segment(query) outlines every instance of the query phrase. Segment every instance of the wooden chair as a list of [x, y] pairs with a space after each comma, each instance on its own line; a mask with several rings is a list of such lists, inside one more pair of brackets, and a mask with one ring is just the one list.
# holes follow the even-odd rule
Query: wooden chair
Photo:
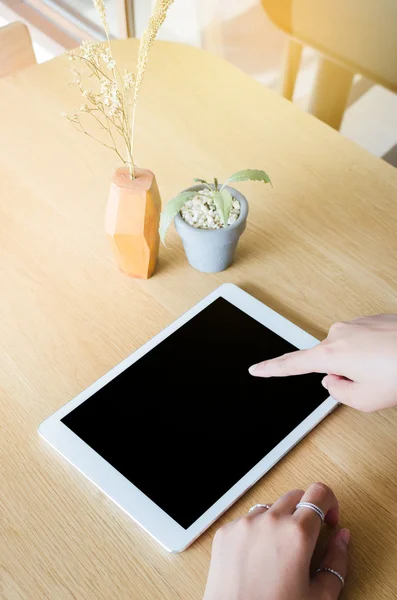
[[27, 26], [20, 22], [15, 22], [0, 28], [0, 77], [3, 77], [30, 66], [37, 63], [33, 48], [30, 34]]
[[270, 19], [290, 37], [287, 49], [281, 91], [286, 98], [292, 99], [304, 44], [310, 46], [322, 53], [309, 108], [311, 113], [336, 129], [340, 128], [355, 73], [397, 92], [397, 0], [261, 0], [262, 5]]

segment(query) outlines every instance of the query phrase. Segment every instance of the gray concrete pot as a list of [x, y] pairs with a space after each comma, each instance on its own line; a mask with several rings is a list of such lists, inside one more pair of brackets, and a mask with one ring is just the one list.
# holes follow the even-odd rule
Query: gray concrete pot
[[[239, 201], [241, 208], [239, 218], [231, 225], [225, 228], [210, 230], [195, 228], [185, 222], [178, 212], [174, 220], [175, 227], [182, 240], [188, 260], [192, 267], [202, 272], [210, 273], [223, 271], [231, 265], [234, 259], [237, 246], [240, 236], [245, 231], [248, 212], [248, 203], [245, 197], [239, 192], [233, 188], [225, 187], [235, 199]], [[206, 188], [202, 184], [198, 184], [183, 191], [198, 191]]]

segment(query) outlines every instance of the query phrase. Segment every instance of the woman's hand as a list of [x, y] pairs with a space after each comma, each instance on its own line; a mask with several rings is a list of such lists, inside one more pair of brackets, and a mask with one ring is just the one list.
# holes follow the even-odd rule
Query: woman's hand
[[250, 368], [250, 373], [257, 377], [282, 377], [313, 372], [329, 374], [323, 379], [323, 384], [335, 400], [366, 412], [370, 412], [397, 405], [397, 315], [381, 315], [373, 317], [360, 318], [347, 323], [338, 323], [332, 326], [327, 339], [313, 349], [288, 354], [278, 358], [260, 363]]
[[[213, 543], [212, 556], [204, 600], [337, 600], [342, 588], [341, 582], [337, 576], [329, 572], [318, 572], [312, 580], [310, 576], [310, 566], [321, 528], [321, 520], [318, 514], [309, 508], [295, 508], [299, 502], [311, 502], [320, 508], [326, 516], [326, 523], [336, 527], [339, 517], [338, 503], [332, 490], [323, 484], [314, 484], [305, 492], [296, 490], [284, 495], [268, 510], [259, 508], [250, 514], [236, 520], [218, 530]], [[347, 571], [350, 531], [343, 529], [336, 533], [330, 542], [321, 566], [333, 569], [345, 577]]]

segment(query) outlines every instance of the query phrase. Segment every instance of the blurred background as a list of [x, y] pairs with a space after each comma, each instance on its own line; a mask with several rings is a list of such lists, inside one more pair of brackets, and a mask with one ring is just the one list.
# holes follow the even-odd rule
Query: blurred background
[[[159, 38], [184, 43], [205, 49], [222, 57], [265, 85], [276, 90], [284, 86], [284, 93], [303, 109], [317, 114], [310, 104], [314, 87], [320, 88], [326, 75], [328, 88], [334, 80], [334, 89], [343, 96], [343, 86], [347, 91], [341, 114], [342, 123], [332, 124], [345, 136], [353, 140], [374, 154], [397, 166], [397, 97], [393, 90], [393, 84], [379, 85], [375, 83], [378, 78], [381, 83], [386, 66], [377, 78], [374, 74], [377, 68], [367, 68], [373, 57], [383, 61], [381, 54], [387, 54], [390, 49], [378, 47], [382, 44], [382, 31], [378, 29], [375, 49], [369, 48], [362, 71], [374, 79], [354, 73], [353, 86], [345, 72], [329, 72], [329, 65], [320, 64], [332, 45], [341, 46], [337, 26], [332, 35], [331, 19], [325, 9], [326, 0], [317, 0], [317, 6], [324, 4], [323, 17], [327, 22], [328, 38], [325, 51], [321, 52], [321, 23], [315, 23], [311, 14], [308, 23], [297, 24], [298, 32], [292, 31], [293, 40], [298, 36], [299, 46], [293, 41], [282, 21], [285, 15], [280, 8], [289, 4], [283, 0], [209, 0], [175, 0]], [[0, 26], [18, 20], [28, 25], [32, 38], [37, 61], [43, 62], [76, 46], [84, 39], [102, 39], [103, 35], [92, 0], [0, 0]], [[140, 37], [148, 21], [153, 4], [153, 0], [105, 0], [112, 37], [120, 38], [128, 36]], [[361, 53], [365, 54], [365, 29], [382, 17], [381, 9], [387, 7], [388, 15], [383, 11], [388, 28], [397, 31], [397, 0], [377, 0], [371, 3], [377, 12], [373, 18], [366, 9], [370, 0], [363, 0], [361, 6], [367, 22], [354, 16], [354, 27], [362, 28]], [[356, 2], [335, 0], [331, 3], [333, 14]], [[323, 108], [324, 98], [317, 88], [318, 116]], [[319, 32], [320, 43], [307, 33], [309, 26]], [[340, 15], [341, 28], [352, 26]], [[299, 61], [300, 68], [295, 81], [296, 65]], [[325, 97], [328, 103], [331, 92], [329, 88]], [[286, 83], [286, 55], [289, 63]], [[278, 7], [274, 12], [270, 6], [278, 3]], [[353, 58], [347, 55], [346, 60], [350, 64]], [[299, 32], [309, 40], [299, 38]], [[323, 68], [319, 77], [319, 64]]]

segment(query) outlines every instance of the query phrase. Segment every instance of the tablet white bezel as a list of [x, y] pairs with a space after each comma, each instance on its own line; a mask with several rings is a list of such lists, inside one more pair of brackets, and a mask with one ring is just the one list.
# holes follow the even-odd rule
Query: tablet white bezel
[[268, 471], [311, 430], [326, 416], [335, 409], [337, 403], [330, 397], [322, 404], [227, 492], [196, 521], [187, 530], [183, 528], [61, 422], [62, 418], [104, 386], [219, 297], [223, 298], [242, 310], [299, 349], [310, 348], [317, 344], [317, 340], [233, 284], [226, 284], [221, 286], [88, 388], [42, 423], [39, 428], [40, 435], [119, 506], [136, 522], [167, 549], [172, 552], [180, 552], [188, 546], [242, 495]]

